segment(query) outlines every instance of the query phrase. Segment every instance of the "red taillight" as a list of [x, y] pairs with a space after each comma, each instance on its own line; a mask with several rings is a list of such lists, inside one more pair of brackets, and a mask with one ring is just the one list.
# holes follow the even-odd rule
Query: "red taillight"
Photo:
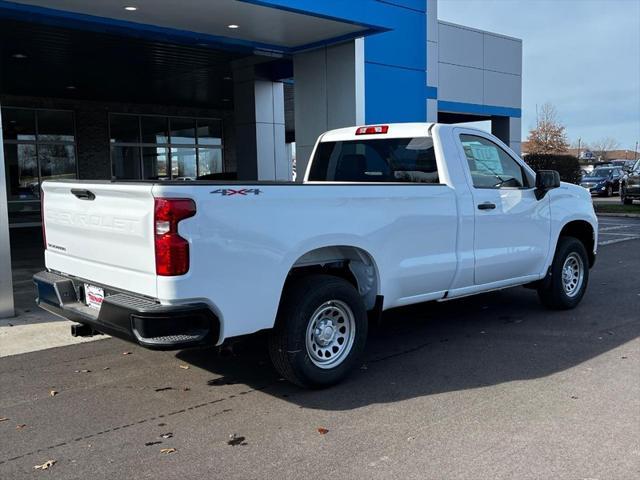
[[184, 275], [189, 269], [189, 242], [178, 234], [178, 223], [182, 220], [193, 216], [196, 212], [196, 207], [194, 201], [190, 199], [168, 198], [155, 198], [154, 216], [156, 271], [157, 275], [166, 276]]
[[42, 233], [44, 247], [45, 251], [47, 248], [46, 235], [45, 222], [44, 201], [44, 192], [42, 188], [40, 190], [41, 221]]
[[388, 133], [389, 125], [380, 125], [378, 126], [371, 126], [359, 127], [356, 131], [356, 135], [382, 134]]

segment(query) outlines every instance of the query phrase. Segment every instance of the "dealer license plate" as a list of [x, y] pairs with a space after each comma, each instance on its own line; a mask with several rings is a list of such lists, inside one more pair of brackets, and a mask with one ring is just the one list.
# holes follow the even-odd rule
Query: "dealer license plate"
[[100, 310], [102, 303], [104, 299], [104, 290], [105, 289], [84, 283], [85, 295], [85, 302], [87, 306], [96, 310]]

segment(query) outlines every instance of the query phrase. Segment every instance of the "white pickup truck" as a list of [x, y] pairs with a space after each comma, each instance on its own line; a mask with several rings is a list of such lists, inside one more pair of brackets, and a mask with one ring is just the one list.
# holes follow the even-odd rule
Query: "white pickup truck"
[[155, 349], [177, 349], [203, 345], [218, 345], [228, 338], [270, 329], [270, 353], [276, 369], [286, 378], [302, 386], [319, 387], [336, 383], [354, 367], [363, 351], [367, 335], [367, 317], [395, 307], [429, 301], [442, 301], [517, 285], [534, 287], [545, 306], [570, 309], [581, 301], [596, 254], [597, 223], [589, 193], [579, 186], [561, 183], [556, 171], [533, 172], [513, 151], [489, 133], [453, 125], [417, 123], [345, 128], [324, 133], [318, 140], [302, 183], [179, 181], [47, 181], [42, 185], [46, 270], [34, 275], [39, 306], [76, 322], [75, 334], [107, 333]]

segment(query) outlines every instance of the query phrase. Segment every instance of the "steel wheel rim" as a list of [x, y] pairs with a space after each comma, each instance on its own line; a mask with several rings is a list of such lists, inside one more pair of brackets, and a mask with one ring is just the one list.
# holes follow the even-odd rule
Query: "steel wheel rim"
[[576, 296], [580, 290], [584, 280], [584, 264], [582, 258], [576, 253], [571, 253], [565, 260], [562, 269], [562, 282], [565, 294], [570, 298]]
[[318, 367], [324, 369], [334, 368], [344, 362], [353, 347], [355, 336], [355, 316], [347, 304], [339, 300], [330, 300], [319, 306], [311, 316], [306, 331], [305, 342], [307, 353], [312, 363]]

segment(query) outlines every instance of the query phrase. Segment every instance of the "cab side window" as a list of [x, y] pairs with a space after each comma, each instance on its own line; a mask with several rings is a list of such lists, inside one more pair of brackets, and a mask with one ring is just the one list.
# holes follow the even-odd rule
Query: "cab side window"
[[485, 138], [473, 135], [461, 134], [460, 138], [468, 163], [474, 187], [479, 188], [526, 188], [530, 186], [526, 175], [521, 165], [496, 144]]

